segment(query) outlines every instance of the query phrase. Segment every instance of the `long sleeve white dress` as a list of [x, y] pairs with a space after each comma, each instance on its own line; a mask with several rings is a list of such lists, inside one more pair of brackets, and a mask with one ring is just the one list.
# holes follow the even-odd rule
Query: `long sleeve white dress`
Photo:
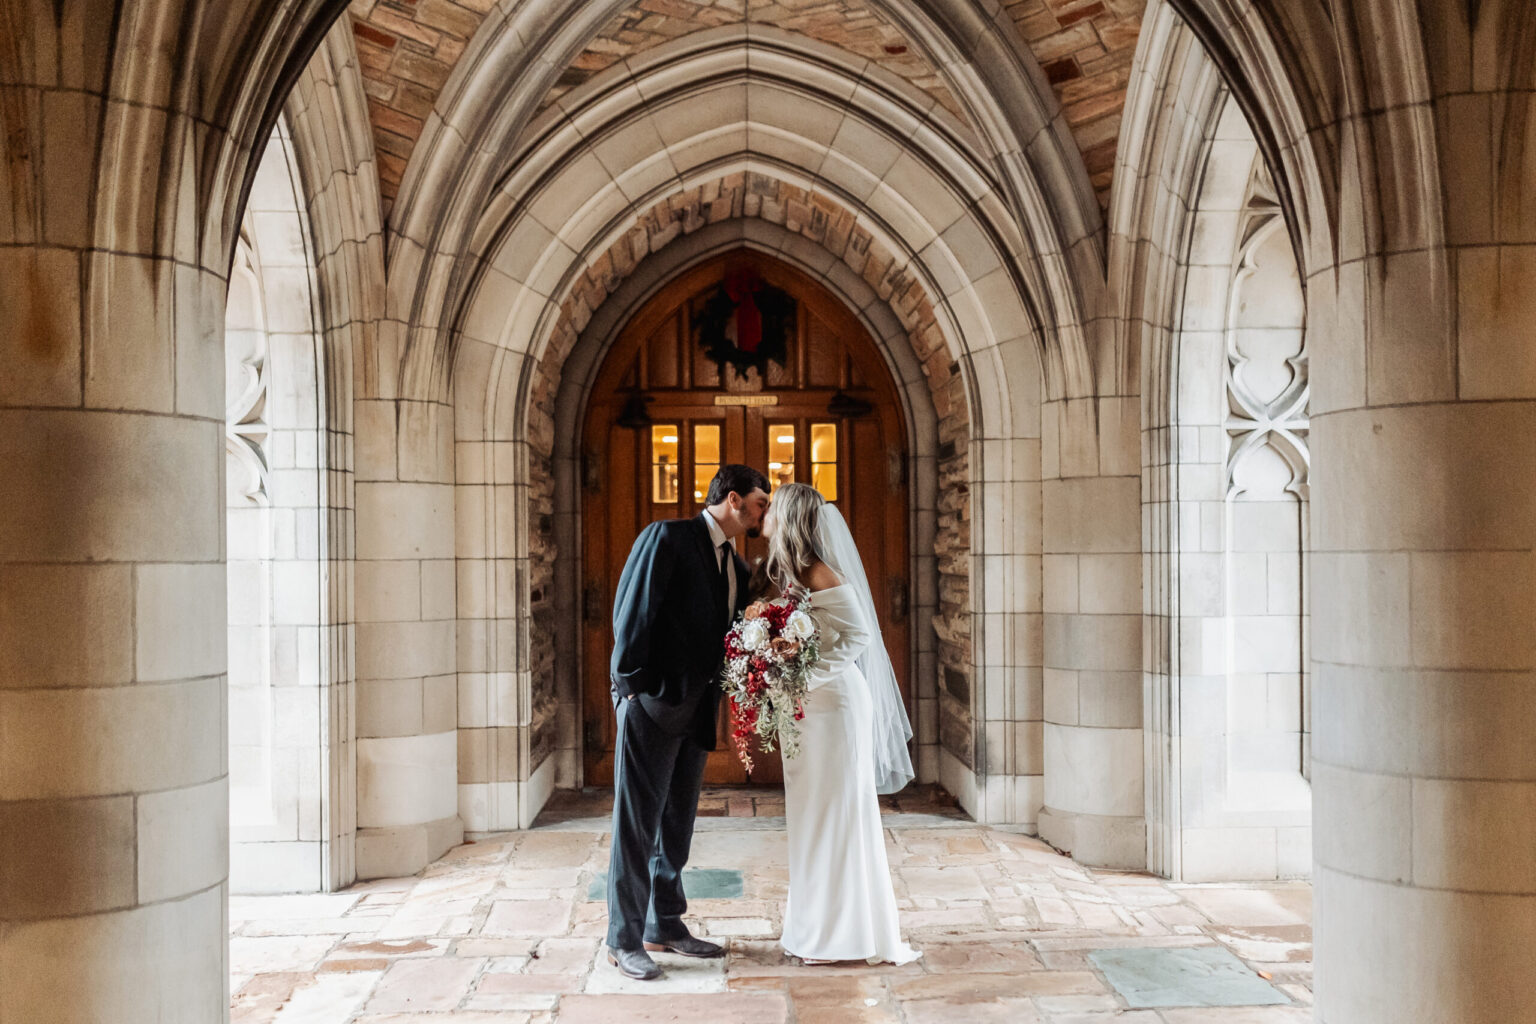
[[789, 887], [781, 944], [789, 954], [810, 959], [905, 963], [922, 955], [902, 941], [880, 815], [872, 755], [872, 700], [856, 659], [872, 639], [853, 589], [846, 584], [812, 593], [810, 612], [821, 632], [821, 658], [809, 677], [799, 755], [783, 760], [788, 839]]

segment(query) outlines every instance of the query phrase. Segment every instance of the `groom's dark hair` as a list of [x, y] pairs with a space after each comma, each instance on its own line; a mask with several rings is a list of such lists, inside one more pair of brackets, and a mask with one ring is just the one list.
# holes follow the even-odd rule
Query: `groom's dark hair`
[[745, 498], [755, 489], [761, 489], [766, 493], [771, 489], [768, 480], [763, 473], [749, 466], [738, 464], [726, 464], [721, 466], [710, 482], [705, 502], [706, 506], [714, 506], [725, 500], [732, 491]]

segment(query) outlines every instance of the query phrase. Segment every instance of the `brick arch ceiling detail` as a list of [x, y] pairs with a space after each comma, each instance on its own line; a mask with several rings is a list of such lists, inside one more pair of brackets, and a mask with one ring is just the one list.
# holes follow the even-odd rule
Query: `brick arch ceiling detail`
[[[856, 54], [911, 82], [964, 122], [964, 110], [929, 59], [874, 6], [860, 0], [640, 0], [613, 17], [574, 58], [540, 104], [540, 110], [575, 85], [611, 65], [698, 29], [750, 20], [803, 34]], [[349, 8], [367, 92], [386, 218], [400, 187], [409, 159], [442, 89], [481, 24], [498, 6], [495, 0], [353, 0]], [[1108, 204], [1121, 116], [1145, 0], [1017, 0], [1005, 4], [1002, 20], [1035, 55], [1058, 99], [1102, 209]]]
[[592, 258], [566, 289], [546, 344], [537, 350], [527, 429], [531, 446], [543, 457], [553, 452], [554, 403], [564, 362], [593, 315], [643, 261], [678, 239], [711, 224], [740, 219], [763, 219], [811, 242], [867, 284], [886, 303], [899, 322], [919, 363], [940, 425], [939, 441], [963, 453], [969, 431], [970, 416], [963, 378], [946, 341], [937, 309], [908, 258], [890, 249], [859, 224], [857, 216], [822, 194], [765, 174], [741, 170], [691, 187], [640, 211], [632, 227]]
[[[671, 178], [686, 188], [734, 170], [779, 168], [792, 182], [837, 196], [845, 190], [796, 162], [802, 155], [817, 167], [827, 141], [785, 134], [803, 153], [784, 152], [784, 160], [757, 158], [737, 149], [698, 151], [690, 140], [700, 132], [723, 139], [708, 105], [686, 105], [687, 91], [665, 101], [695, 112], [669, 134], [670, 143], [640, 128], [634, 138], [699, 160], [670, 167], [648, 157], [657, 150], [625, 151], [625, 171], [592, 175], [601, 165], [588, 150], [602, 144], [585, 119], [619, 132], [632, 124], [608, 93], [616, 89], [632, 106], [648, 93], [647, 74], [676, 79], [672, 65], [660, 61], [635, 80], [613, 79], [613, 71], [582, 87], [588, 102], [568, 115], [575, 120], [509, 160], [514, 172], [464, 230], [474, 241], [455, 255], [417, 260], [438, 269], [428, 297], [431, 310], [410, 333], [402, 358], [402, 388], [423, 397], [440, 394], [450, 379], [452, 348], [478, 342], [528, 353], [537, 320], [552, 323], [567, 279], [563, 253], [582, 261], [569, 273], [579, 273], [597, 249], [606, 248], [625, 213], [672, 194], [671, 188], [652, 193], [657, 178]], [[1061, 389], [1074, 380], [1080, 354], [1063, 331], [1054, 331], [1050, 354], [1040, 352], [1040, 308], [1026, 296], [1054, 288], [1051, 260], [1026, 257], [1031, 247], [974, 154], [946, 139], [900, 103], [911, 87], [893, 79], [891, 92], [870, 93], [894, 125], [871, 114], [860, 121], [899, 150], [899, 139], [914, 130], [942, 149], [935, 162], [909, 157], [905, 174], [917, 208], [886, 187], [869, 227], [912, 259], [918, 249], [933, 250], [912, 264], [944, 306], [947, 342], [987, 363], [1016, 359], [1015, 348], [1027, 346], [1037, 375], [1043, 358], [1056, 370], [1045, 375]], [[799, 49], [742, 71], [747, 88], [766, 89], [764, 111], [781, 109], [767, 94], [799, 92], [808, 73], [823, 83], [825, 100], [814, 90], [803, 94], [806, 102], [832, 102], [848, 69], [803, 61], [794, 54], [824, 45], [779, 33], [784, 41], [802, 40]], [[991, 409], [994, 427], [1011, 417], [1004, 401], [995, 397], [972, 410]], [[714, 52], [689, 47], [683, 58], [721, 66]], [[949, 269], [942, 288], [927, 280], [935, 258]], [[722, 45], [739, 52], [747, 43], [720, 29]], [[849, 165], [873, 183], [886, 171]], [[398, 287], [413, 290], [415, 278], [400, 278]], [[881, 218], [880, 209], [900, 217], [894, 225]], [[402, 292], [396, 300], [403, 309], [412, 297]], [[527, 230], [525, 241], [514, 241], [514, 233]]]

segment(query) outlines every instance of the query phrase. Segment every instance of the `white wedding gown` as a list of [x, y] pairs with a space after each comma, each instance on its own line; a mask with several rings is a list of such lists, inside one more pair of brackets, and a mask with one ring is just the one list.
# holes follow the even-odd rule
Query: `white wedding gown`
[[789, 887], [781, 944], [789, 954], [812, 959], [904, 963], [921, 956], [902, 940], [881, 822], [872, 754], [872, 699], [856, 659], [872, 639], [852, 587], [844, 584], [812, 594], [810, 612], [821, 632], [820, 660], [809, 676], [799, 755], [783, 760], [788, 839]]

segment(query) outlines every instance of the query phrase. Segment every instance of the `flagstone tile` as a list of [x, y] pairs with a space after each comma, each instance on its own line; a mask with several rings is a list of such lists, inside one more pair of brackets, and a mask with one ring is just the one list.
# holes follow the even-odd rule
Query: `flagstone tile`
[[991, 897], [984, 887], [975, 868], [968, 866], [946, 866], [935, 867], [903, 867], [897, 870], [912, 895], [939, 899], [947, 902], [963, 900], [986, 901]]
[[527, 956], [503, 956], [489, 959], [485, 969], [487, 974], [514, 973], [525, 973], [531, 959]]
[[1260, 927], [1211, 929], [1211, 934], [1245, 960], [1272, 963], [1288, 962], [1310, 964], [1312, 956], [1312, 927], [1308, 924]]
[[374, 933], [381, 940], [433, 938], [453, 930], [456, 922], [465, 915], [445, 914], [427, 914], [418, 910], [410, 914], [395, 915]]
[[239, 926], [238, 935], [256, 937], [268, 936], [343, 935], [377, 931], [385, 922], [381, 919], [358, 915], [340, 918], [251, 920]]
[[509, 860], [520, 869], [551, 868], [565, 868], [584, 865], [595, 854], [601, 853], [606, 863], [607, 844], [605, 836], [570, 832], [552, 832], [548, 833], [530, 832], [523, 835], [514, 846]]
[[1143, 948], [1096, 950], [1089, 957], [1104, 973], [1115, 990], [1132, 1007], [1244, 1006], [1289, 1003], [1288, 999], [1225, 948], [1218, 945], [1188, 949]]
[[[495, 1011], [501, 1012], [512, 1011], [555, 1011], [561, 998], [557, 995], [550, 993], [487, 993], [470, 995], [464, 1007], [470, 1010]], [[436, 1017], [422, 1018], [422, 1024], [428, 1021], [435, 1021]]]
[[505, 889], [545, 889], [576, 888], [583, 872], [580, 866], [529, 869], [515, 865], [504, 868], [499, 875], [499, 887]]
[[902, 1002], [901, 1009], [907, 1024], [954, 1024], [958, 1021], [964, 1021], [968, 1024], [1039, 1024], [1041, 1018], [1030, 1001], [1026, 999], [1009, 998], [983, 1002], [965, 1002], [947, 999], [931, 999]]
[[927, 970], [936, 973], [988, 973], [992, 972], [1015, 973], [1042, 969], [1039, 957], [1024, 943], [1005, 945], [993, 943], [956, 942], [952, 943], [930, 943], [924, 947], [924, 964]]
[[1039, 971], [1016, 975], [990, 973], [936, 975], [891, 981], [891, 987], [897, 997], [904, 1000], [947, 999], [978, 1002], [1001, 998], [1020, 998], [1035, 995], [1052, 995], [1102, 993], [1108, 991], [1098, 975], [1090, 972]]
[[551, 899], [547, 900], [497, 900], [493, 904], [480, 934], [491, 937], [557, 935], [565, 932], [569, 925], [572, 911], [571, 903], [565, 900]]
[[1054, 995], [1040, 996], [1036, 999], [1036, 1004], [1042, 1011], [1054, 1014], [1065, 1013], [1120, 1012], [1122, 1005], [1116, 997], [1108, 993], [1095, 994]]
[[482, 976], [474, 990], [476, 995], [493, 994], [562, 994], [581, 991], [582, 979], [576, 974], [487, 973]]
[[1225, 925], [1262, 926], [1311, 923], [1311, 892], [1292, 889], [1252, 889], [1217, 887], [1193, 887], [1182, 889], [1181, 895], [1215, 923]]
[[416, 1014], [369, 1014], [355, 1018], [355, 1024], [535, 1024], [539, 1018], [537, 1014], [523, 1013], [468, 1011], [461, 1011], [427, 1016]]
[[232, 973], [255, 975], [276, 972], [312, 971], [337, 943], [337, 936], [307, 936], [237, 937], [230, 940], [230, 961]]
[[592, 962], [600, 943], [588, 938], [551, 938], [541, 942], [530, 956], [528, 971], [536, 973], [556, 973], [579, 972]]
[[931, 928], [971, 928], [987, 924], [985, 909], [979, 906], [957, 908], [913, 911], [902, 916], [902, 924], [908, 929]]
[[494, 938], [472, 937], [458, 939], [453, 945], [455, 956], [497, 958], [512, 957], [528, 957], [538, 946], [542, 939], [532, 936], [515, 938]]
[[235, 989], [231, 1004], [231, 1024], [264, 1024], [271, 1021], [275, 1015], [290, 998], [296, 989], [312, 982], [312, 976], [307, 972], [278, 972], [255, 975]]
[[679, 995], [663, 999], [643, 995], [571, 996], [560, 1001], [559, 1024], [613, 1024], [620, 1021], [630, 1024], [783, 1024], [789, 1020], [789, 1006], [786, 996], [775, 993], [722, 992], [713, 994]]
[[901, 1018], [897, 1003], [892, 999], [881, 978], [847, 975], [826, 977], [786, 978], [781, 981], [788, 994], [797, 1021], [835, 1021], [839, 1024], [898, 1024]]
[[230, 922], [249, 920], [256, 918], [263, 920], [331, 918], [340, 917], [357, 904], [362, 897], [359, 893], [348, 892], [335, 894], [310, 894], [261, 897], [231, 897], [229, 903]]
[[1313, 1000], [1311, 989], [1305, 985], [1293, 983], [1289, 983], [1277, 986], [1288, 995], [1299, 1005], [1310, 1006]]
[[770, 938], [779, 934], [780, 926], [765, 918], [710, 918], [705, 921], [705, 933], [714, 938], [723, 937]]
[[484, 965], [484, 960], [477, 959], [438, 958], [434, 959], [402, 959], [393, 963], [380, 981], [367, 1005], [368, 1012], [410, 1012], [419, 1013], [456, 1009], [468, 993], [473, 981]]
[[1162, 1011], [1163, 1020], [1168, 1024], [1310, 1024], [1313, 1018], [1311, 1008], [1288, 1006], [1270, 1007], [1241, 1007], [1167, 1009]]
[[291, 998], [273, 1018], [274, 1024], [335, 1024], [339, 1021], [346, 1021], [360, 1008], [382, 976], [382, 971], [322, 975], [315, 978], [312, 984], [296, 989]]
[[397, 958], [402, 957], [436, 956], [445, 952], [449, 944], [447, 940], [431, 938], [393, 939], [368, 938], [364, 939], [350, 939], [337, 945], [332, 955], [336, 957], [344, 956]]
[[753, 899], [700, 899], [690, 898], [688, 902], [688, 916], [702, 918], [747, 917], [762, 918], [770, 918], [778, 916], [782, 910], [782, 902]]
[[334, 973], [381, 972], [388, 968], [391, 961], [383, 958], [333, 958], [322, 962], [316, 970], [315, 974]]

